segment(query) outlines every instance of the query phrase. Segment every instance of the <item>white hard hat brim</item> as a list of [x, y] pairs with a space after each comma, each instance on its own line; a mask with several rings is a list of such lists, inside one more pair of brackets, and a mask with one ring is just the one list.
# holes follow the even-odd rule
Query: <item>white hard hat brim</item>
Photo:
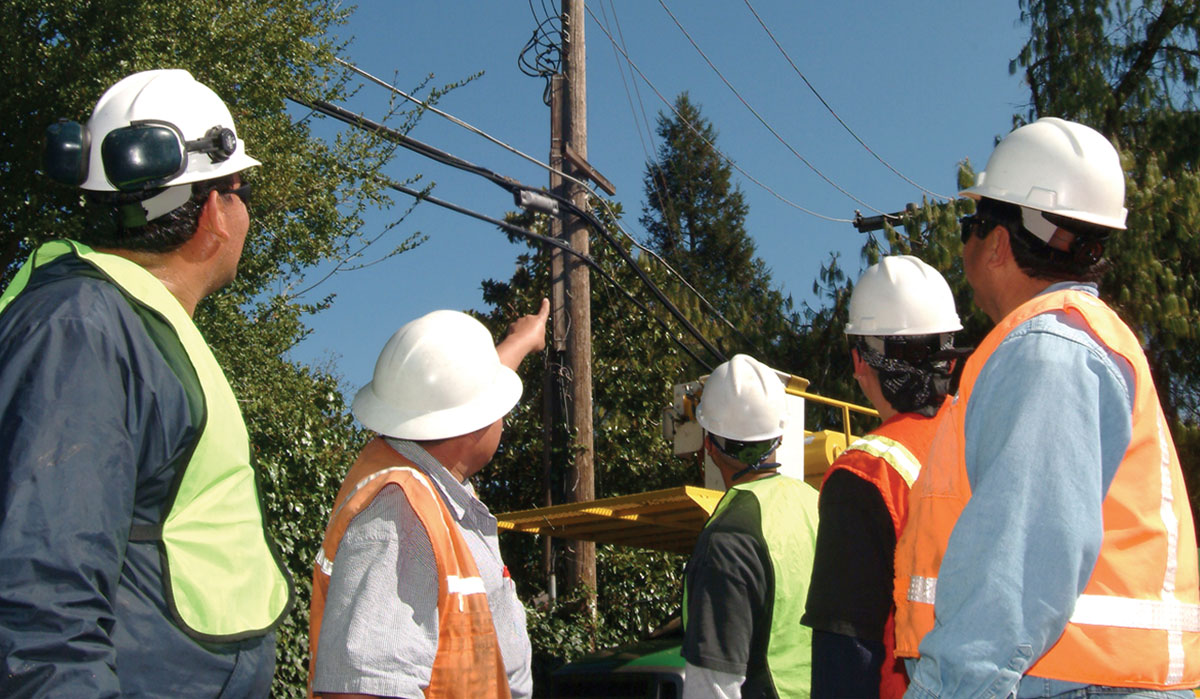
[[1120, 217], [1106, 216], [1076, 209], [1057, 208], [1029, 203], [1028, 198], [985, 186], [974, 186], [957, 193], [962, 197], [969, 198], [976, 201], [986, 198], [1072, 219], [1118, 230], [1127, 230], [1127, 218], [1128, 210], [1122, 206]]
[[368, 429], [389, 437], [419, 441], [450, 438], [470, 433], [487, 426], [507, 415], [518, 402], [523, 392], [521, 380], [516, 373], [507, 367], [501, 366], [492, 385], [468, 403], [444, 409], [422, 412], [402, 409], [381, 399], [375, 392], [372, 381], [360, 389], [352, 402], [352, 414]]

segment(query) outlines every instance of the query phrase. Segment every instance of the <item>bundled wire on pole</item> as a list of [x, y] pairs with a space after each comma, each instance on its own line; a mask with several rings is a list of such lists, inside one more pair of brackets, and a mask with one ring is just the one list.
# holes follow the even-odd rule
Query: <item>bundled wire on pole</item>
[[525, 75], [545, 79], [543, 101], [548, 107], [550, 103], [550, 78], [560, 72], [562, 62], [561, 47], [563, 35], [560, 16], [549, 11], [542, 3], [544, 16], [539, 16], [530, 0], [529, 5], [533, 18], [537, 24], [531, 37], [522, 49], [518, 57], [518, 67]]

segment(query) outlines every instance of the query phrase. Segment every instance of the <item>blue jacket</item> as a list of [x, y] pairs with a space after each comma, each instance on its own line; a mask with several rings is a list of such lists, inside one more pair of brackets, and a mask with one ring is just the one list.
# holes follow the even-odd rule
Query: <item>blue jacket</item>
[[121, 291], [109, 282], [87, 276], [87, 264], [66, 257], [36, 270], [26, 290], [0, 315], [0, 603], [0, 652], [4, 660], [0, 696], [258, 697], [268, 694], [274, 667], [274, 635], [231, 644], [202, 644], [185, 635], [171, 620], [163, 595], [161, 560], [154, 542], [128, 542], [130, 526], [156, 524], [177, 472], [187, 461], [195, 435], [185, 390]]

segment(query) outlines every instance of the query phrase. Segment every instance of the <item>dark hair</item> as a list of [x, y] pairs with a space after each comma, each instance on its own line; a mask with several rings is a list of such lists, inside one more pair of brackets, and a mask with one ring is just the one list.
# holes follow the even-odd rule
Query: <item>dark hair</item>
[[988, 223], [978, 229], [976, 235], [985, 236], [998, 224], [1008, 230], [1014, 259], [1020, 269], [1030, 277], [1054, 282], [1063, 281], [1097, 282], [1112, 266], [1103, 256], [1105, 242], [1114, 229], [1054, 214], [1043, 214], [1048, 221], [1072, 233], [1075, 237], [1067, 251], [1055, 249], [1035, 236], [1024, 227], [1021, 206], [984, 197], [977, 204], [976, 215]]
[[140, 207], [138, 203], [162, 192], [163, 188], [137, 193], [105, 192], [85, 192], [89, 204], [95, 208], [108, 210], [111, 220], [99, 223], [77, 236], [80, 242], [93, 247], [103, 247], [142, 252], [162, 253], [174, 251], [191, 239], [197, 228], [201, 211], [211, 191], [232, 189], [235, 183], [235, 174], [223, 177], [191, 183], [192, 194], [183, 205], [141, 226], [129, 226], [126, 219], [128, 207]]
[[948, 359], [939, 358], [938, 353], [953, 348], [953, 332], [910, 336], [877, 336], [884, 346], [882, 353], [869, 344], [866, 336], [857, 337], [853, 345], [862, 359], [878, 373], [882, 395], [900, 413], [916, 413], [931, 417], [936, 413], [950, 389], [952, 364]]

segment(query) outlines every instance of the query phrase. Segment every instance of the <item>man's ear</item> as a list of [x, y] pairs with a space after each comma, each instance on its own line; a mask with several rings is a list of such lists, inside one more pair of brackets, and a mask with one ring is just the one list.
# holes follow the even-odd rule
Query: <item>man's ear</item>
[[857, 378], [865, 374], [865, 370], [867, 366], [857, 349], [852, 348], [850, 349], [854, 376]]
[[208, 195], [201, 209], [197, 227], [197, 235], [206, 234], [221, 242], [227, 241], [230, 236], [227, 217], [224, 204], [221, 200], [221, 193], [213, 189]]
[[987, 255], [986, 259], [989, 265], [998, 266], [1003, 264], [1007, 259], [1012, 258], [1012, 251], [1011, 232], [1004, 226], [998, 225], [991, 235], [984, 239]]

